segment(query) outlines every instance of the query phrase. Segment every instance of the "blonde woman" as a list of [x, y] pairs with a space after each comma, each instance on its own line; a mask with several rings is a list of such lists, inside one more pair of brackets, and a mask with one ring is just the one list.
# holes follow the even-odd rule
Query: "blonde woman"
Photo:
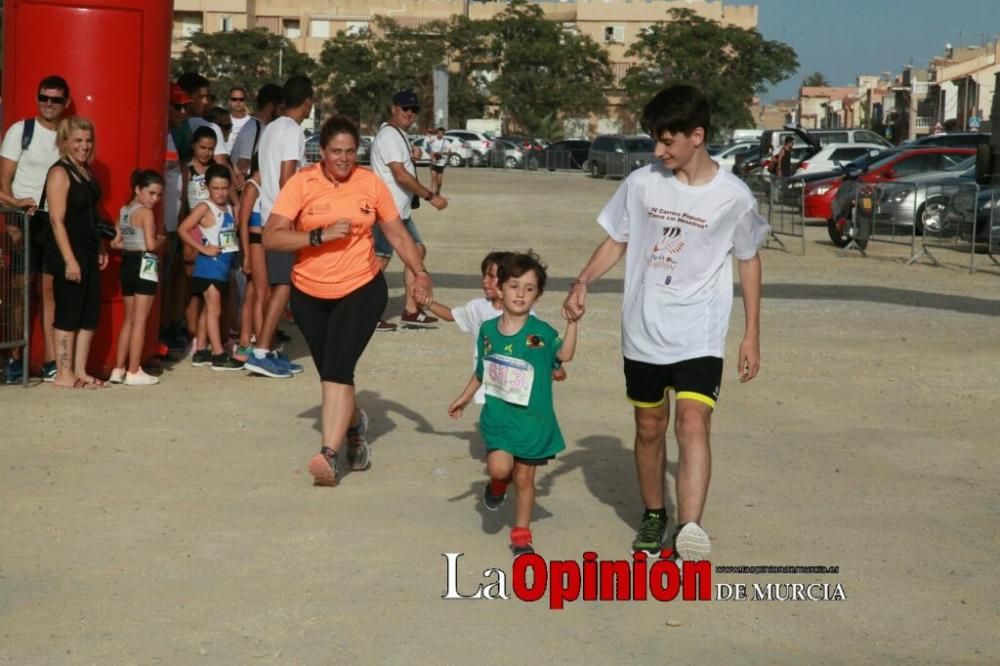
[[54, 280], [55, 312], [54, 324], [57, 371], [55, 385], [62, 388], [103, 388], [104, 383], [87, 372], [87, 363], [92, 340], [98, 324], [100, 301], [100, 273], [108, 264], [107, 250], [98, 229], [97, 203], [102, 195], [89, 165], [94, 153], [94, 128], [90, 121], [80, 116], [62, 119], [57, 129], [57, 144], [61, 157], [49, 170], [44, 195], [48, 200], [53, 242], [48, 245], [46, 259], [52, 271]]

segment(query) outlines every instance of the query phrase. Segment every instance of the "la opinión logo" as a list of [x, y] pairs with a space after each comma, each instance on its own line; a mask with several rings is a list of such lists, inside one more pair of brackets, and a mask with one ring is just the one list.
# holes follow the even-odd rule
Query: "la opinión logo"
[[513, 562], [509, 586], [507, 571], [498, 567], [485, 568], [482, 573], [485, 582], [479, 584], [474, 591], [460, 592], [458, 580], [459, 562], [465, 553], [443, 553], [446, 563], [446, 590], [441, 598], [451, 600], [510, 600], [514, 596], [522, 601], [536, 602], [548, 596], [549, 609], [561, 610], [566, 602], [587, 601], [644, 601], [650, 598], [662, 602], [671, 602], [679, 596], [685, 601], [710, 601], [712, 589], [712, 565], [710, 561], [684, 561], [680, 567], [670, 559], [673, 550], [667, 549], [660, 552], [660, 559], [650, 561], [645, 552], [634, 553], [631, 560], [601, 560], [595, 551], [584, 552], [581, 560], [546, 560], [536, 553], [518, 556]]

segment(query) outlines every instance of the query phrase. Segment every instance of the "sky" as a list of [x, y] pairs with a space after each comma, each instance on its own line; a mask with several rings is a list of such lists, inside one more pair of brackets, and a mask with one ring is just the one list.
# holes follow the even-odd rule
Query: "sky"
[[797, 98], [802, 79], [812, 72], [821, 71], [832, 85], [854, 85], [856, 76], [862, 74], [899, 73], [907, 63], [919, 68], [926, 67], [931, 57], [943, 54], [946, 42], [956, 46], [981, 44], [985, 38], [991, 43], [1000, 36], [1000, 0], [722, 0], [725, 5], [758, 5], [758, 29], [765, 39], [783, 41], [797, 52], [800, 65], [799, 71], [763, 95], [764, 102]]

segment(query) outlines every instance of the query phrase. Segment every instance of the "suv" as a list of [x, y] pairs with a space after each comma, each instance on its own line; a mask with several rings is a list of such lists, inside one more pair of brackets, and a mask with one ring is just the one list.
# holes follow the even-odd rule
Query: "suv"
[[654, 143], [652, 139], [645, 135], [625, 135], [615, 134], [598, 136], [591, 145], [588, 155], [588, 165], [591, 176], [597, 178], [608, 174], [625, 177], [632, 171], [645, 165], [653, 160]]
[[488, 165], [488, 160], [493, 144], [493, 140], [488, 136], [481, 132], [470, 130], [448, 130], [444, 134], [449, 137], [453, 137], [461, 140], [468, 144], [472, 151], [466, 162], [469, 166], [476, 167]]
[[972, 148], [977, 148], [979, 145], [988, 144], [991, 136], [989, 133], [973, 132], [951, 132], [949, 133], [933, 134], [921, 137], [905, 142], [902, 146], [909, 147], [929, 147], [938, 146]]

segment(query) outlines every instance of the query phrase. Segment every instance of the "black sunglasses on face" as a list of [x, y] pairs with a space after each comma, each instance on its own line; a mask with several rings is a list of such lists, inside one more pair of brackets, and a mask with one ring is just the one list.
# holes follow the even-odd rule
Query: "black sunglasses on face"
[[45, 95], [40, 93], [36, 96], [38, 101], [44, 103], [50, 103], [56, 105], [64, 105], [66, 101], [66, 97], [62, 96], [53, 96]]
[[417, 113], [418, 113], [420, 109], [420, 107], [416, 106], [404, 106], [399, 108], [406, 112]]
[[243, 102], [247, 99], [244, 97], [230, 97], [229, 100], [233, 102]]

